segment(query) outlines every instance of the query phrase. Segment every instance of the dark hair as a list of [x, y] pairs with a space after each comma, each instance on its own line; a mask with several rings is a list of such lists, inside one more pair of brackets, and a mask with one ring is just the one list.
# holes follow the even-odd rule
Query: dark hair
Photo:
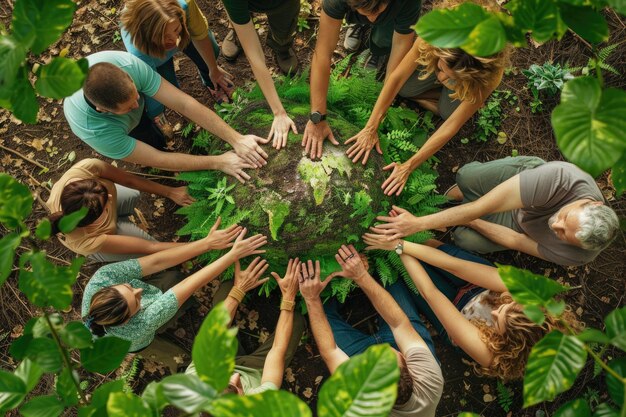
[[60, 201], [61, 211], [52, 214], [49, 218], [52, 224], [52, 230], [53, 234], [59, 233], [58, 223], [63, 216], [71, 214], [79, 210], [83, 207], [87, 207], [88, 211], [86, 216], [78, 223], [77, 227], [83, 227], [92, 223], [100, 217], [108, 200], [108, 190], [101, 182], [91, 179], [83, 179], [66, 184], [61, 194]]
[[377, 11], [383, 6], [389, 3], [391, 0], [347, 0], [347, 4], [352, 10], [361, 9], [367, 12], [372, 13]]
[[400, 368], [400, 378], [398, 384], [398, 393], [397, 398], [395, 404], [399, 406], [405, 404], [410, 398], [413, 392], [413, 380], [405, 363]]
[[95, 335], [100, 337], [105, 334], [104, 326], [112, 327], [120, 325], [127, 321], [131, 316], [130, 309], [126, 300], [117, 289], [110, 287], [106, 287], [97, 291], [93, 296], [90, 302], [90, 306], [86, 322], [90, 331]]
[[131, 77], [124, 71], [111, 63], [101, 62], [90, 67], [83, 86], [83, 93], [85, 97], [95, 105], [103, 108], [107, 110], [116, 110], [118, 106], [128, 101], [132, 96], [134, 83]]

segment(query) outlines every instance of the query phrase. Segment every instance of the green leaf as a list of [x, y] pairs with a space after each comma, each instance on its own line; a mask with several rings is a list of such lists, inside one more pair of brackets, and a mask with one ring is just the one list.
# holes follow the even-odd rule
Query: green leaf
[[25, 219], [29, 216], [32, 210], [33, 198], [29, 189], [24, 185], [20, 183], [12, 177], [4, 173], [0, 173], [0, 222], [10, 229], [14, 229], [21, 225]]
[[120, 392], [110, 394], [107, 404], [107, 412], [109, 417], [144, 417], [152, 415], [149, 408], [140, 397], [133, 394]]
[[536, 324], [541, 326], [545, 320], [545, 316], [543, 310], [539, 307], [535, 305], [529, 305], [524, 307], [523, 311], [526, 316]]
[[35, 234], [38, 239], [43, 240], [47, 240], [50, 238], [52, 230], [51, 221], [47, 218], [43, 218], [38, 224], [36, 228]]
[[90, 347], [93, 345], [92, 336], [91, 332], [86, 328], [82, 321], [74, 321], [67, 324], [64, 328], [60, 330], [59, 335], [64, 343], [69, 347], [78, 349]]
[[[606, 381], [609, 394], [611, 398], [619, 407], [623, 407], [624, 399], [624, 395], [625, 387], [623, 383], [612, 375], [607, 372]], [[622, 357], [610, 361], [607, 365], [614, 371], [623, 379], [626, 375], [626, 357]]]
[[611, 339], [599, 330], [590, 328], [584, 330], [580, 333], [575, 336], [582, 342], [589, 342], [605, 344], [609, 344]]
[[565, 3], [560, 3], [559, 6], [561, 18], [572, 30], [584, 39], [592, 43], [596, 44], [607, 41], [609, 37], [609, 31], [607, 23], [605, 19], [601, 14], [590, 7], [580, 7], [569, 5]]
[[79, 382], [79, 377], [77, 373], [65, 367], [58, 377], [56, 383], [56, 391], [59, 396], [63, 401], [66, 406], [75, 406], [78, 402], [78, 394], [75, 382]]
[[204, 321], [197, 335], [193, 345], [192, 354], [193, 363], [200, 379], [220, 392], [227, 387], [229, 379], [233, 372], [235, 363], [235, 357], [238, 345], [236, 337], [237, 329], [228, 327], [230, 322], [230, 316], [225, 306], [221, 303], [215, 306]]
[[95, 340], [93, 346], [89, 348], [80, 349], [81, 357], [81, 362], [84, 369], [92, 372], [107, 373], [117, 368], [121, 363], [128, 352], [131, 342], [114, 336], [107, 336]]
[[525, 306], [533, 305], [536, 306], [543, 306], [551, 300], [557, 294], [567, 291], [569, 287], [561, 285], [555, 281], [541, 275], [534, 274], [529, 271], [517, 268], [512, 266], [498, 265], [498, 270], [499, 274], [515, 301]]
[[607, 403], [600, 403], [596, 408], [594, 412], [593, 417], [619, 417], [619, 411], [613, 408]]
[[17, 75], [20, 67], [23, 63], [26, 57], [26, 50], [21, 43], [17, 41], [13, 36], [0, 36], [0, 86], [6, 88], [10, 88], [15, 81]]
[[92, 398], [91, 405], [98, 407], [106, 407], [110, 396], [113, 393], [121, 393], [124, 388], [124, 380], [114, 380], [106, 383], [98, 387], [93, 393]]
[[78, 225], [81, 220], [87, 215], [88, 211], [87, 207], [83, 206], [81, 209], [68, 215], [62, 217], [59, 222], [58, 226], [60, 231], [65, 234], [69, 233], [75, 229]]
[[25, 67], [21, 67], [13, 84], [11, 100], [12, 109], [15, 117], [26, 123], [32, 124], [36, 123], [39, 106], [35, 92], [28, 77], [28, 73]]
[[626, 129], [626, 91], [611, 88], [602, 90], [599, 81], [592, 77], [579, 77], [566, 83], [561, 94], [561, 104], [556, 107], [552, 114], [552, 123], [559, 148], [568, 159], [592, 175], [597, 176], [617, 162], [626, 148], [626, 143], [623, 139], [623, 133]]
[[587, 353], [584, 348], [584, 344], [574, 336], [567, 336], [558, 331], [552, 331], [535, 345], [530, 352], [524, 378], [524, 408], [545, 401], [551, 401], [560, 393], [570, 388], [578, 374], [585, 364], [587, 357]]
[[[60, 310], [66, 308], [71, 304], [73, 295], [72, 288], [84, 259], [83, 257], [73, 258], [71, 266], [59, 266], [54, 264], [47, 260], [44, 252], [38, 252], [34, 253], [27, 253], [25, 258], [20, 260], [19, 284], [19, 288], [35, 306], [46, 307], [51, 306]], [[28, 269], [24, 268], [29, 263], [31, 268]]]
[[619, 159], [613, 166], [611, 175], [616, 192], [617, 197], [621, 197], [626, 189], [626, 151], [624, 151]]
[[452, 48], [459, 47], [469, 41], [470, 35], [481, 22], [488, 20], [492, 16], [484, 9], [478, 5], [470, 3], [465, 3], [453, 9], [439, 9], [433, 10], [420, 18], [415, 27], [417, 34], [430, 44], [442, 48]]
[[53, 395], [49, 395], [47, 396], [43, 396], [35, 397], [21, 407], [19, 412], [25, 417], [57, 417], [63, 412], [64, 408], [63, 404]]
[[460, 412], [457, 417], [481, 417], [480, 415], [472, 412]]
[[152, 410], [154, 415], [161, 415], [161, 411], [169, 404], [163, 393], [163, 388], [160, 382], [152, 381], [147, 385], [142, 394], [142, 398], [144, 402], [148, 404]]
[[19, 337], [12, 343], [9, 349], [9, 352], [14, 359], [21, 360], [26, 358], [26, 351], [30, 343], [33, 339], [32, 334], [25, 334]]
[[626, 0], [607, 0], [608, 5], [624, 16], [626, 16]]
[[394, 404], [397, 394], [397, 384], [400, 372], [397, 363], [396, 356], [388, 344], [373, 345], [362, 354], [354, 356], [340, 365], [322, 387], [319, 394], [318, 404], [318, 414], [326, 416], [362, 415], [386, 417]]
[[61, 370], [62, 364], [62, 359], [56, 344], [52, 339], [45, 337], [38, 338], [35, 338], [30, 341], [26, 350], [26, 356], [38, 365], [46, 372], [57, 372]]
[[12, 24], [13, 24], [13, 35], [22, 42], [30, 47], [34, 54], [40, 54], [59, 38], [66, 28], [71, 24], [76, 4], [70, 0], [16, 0], [14, 7]]
[[565, 404], [558, 409], [554, 415], [554, 417], [591, 417], [591, 410], [585, 399], [579, 398]]
[[218, 395], [217, 391], [209, 385], [201, 381], [196, 375], [190, 374], [179, 374], [166, 377], [161, 383], [163, 396], [173, 405], [188, 414], [192, 414], [208, 408], [211, 403]]
[[13, 262], [14, 258], [15, 250], [21, 243], [21, 238], [18, 234], [14, 233], [10, 233], [3, 237], [0, 241], [0, 285], [2, 285], [10, 274], [12, 270]]
[[532, 37], [538, 42], [542, 43], [552, 38], [555, 33], [558, 29], [558, 11], [554, 0], [512, 0], [503, 7], [509, 10], [514, 18], [515, 26], [522, 29], [525, 32], [531, 32]]
[[492, 15], [491, 17], [479, 23], [469, 35], [467, 42], [463, 43], [460, 47], [473, 56], [485, 57], [493, 55], [502, 50], [505, 46], [507, 39], [504, 27], [498, 17]]
[[6, 411], [17, 407], [24, 399], [27, 393], [26, 385], [20, 378], [6, 371], [0, 370], [0, 411]]
[[622, 308], [614, 310], [605, 317], [606, 334], [611, 339], [610, 343], [624, 351], [626, 351], [626, 307], [622, 307]]
[[229, 395], [223, 396], [213, 402], [210, 412], [215, 417], [285, 417], [289, 416], [308, 417], [313, 415], [307, 404], [291, 393], [284, 391], [269, 390], [259, 394], [242, 396], [236, 395]]
[[545, 305], [546, 308], [549, 313], [553, 316], [560, 316], [564, 311], [566, 307], [565, 301], [563, 300], [549, 300]]
[[43, 369], [35, 363], [29, 359], [24, 359], [19, 365], [17, 369], [14, 371], [14, 375], [20, 378], [25, 383], [26, 387], [26, 392], [30, 392], [36, 386], [40, 379], [43, 374]]
[[61, 99], [69, 96], [80, 89], [86, 76], [86, 72], [83, 71], [83, 66], [79, 65], [78, 61], [66, 58], [56, 57], [50, 63], [41, 67], [35, 86], [37, 93], [42, 96], [57, 99]]

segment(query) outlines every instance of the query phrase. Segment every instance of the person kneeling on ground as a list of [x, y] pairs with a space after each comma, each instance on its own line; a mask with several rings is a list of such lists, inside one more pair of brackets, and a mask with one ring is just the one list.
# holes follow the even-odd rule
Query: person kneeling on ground
[[[398, 282], [385, 290], [370, 275], [365, 268], [360, 256], [352, 245], [348, 246], [343, 245], [335, 256], [343, 270], [330, 275], [322, 282], [320, 278], [320, 264], [317, 260], [314, 267], [311, 261], [302, 264], [302, 278], [300, 282], [300, 291], [305, 300], [314, 337], [321, 355], [331, 373], [351, 356], [364, 352], [369, 346], [380, 343], [388, 343], [396, 350], [400, 374], [400, 380], [398, 386], [398, 396], [389, 416], [394, 417], [408, 416], [417, 417], [435, 416], [435, 412], [442, 394], [444, 382], [440, 367], [434, 355], [431, 337], [424, 326], [403, 282]], [[336, 305], [331, 304], [324, 308], [319, 295], [335, 275], [353, 280], [365, 293], [382, 319], [377, 334], [367, 335], [353, 328], [339, 316]]]
[[[52, 224], [53, 234], [57, 234], [60, 242], [69, 249], [98, 262], [112, 262], [125, 260], [186, 244], [173, 242], [159, 242], [128, 219], [132, 215], [141, 191], [166, 197], [182, 206], [190, 205], [194, 200], [187, 192], [187, 187], [169, 187], [136, 176], [98, 159], [85, 159], [72, 166], [53, 186], [46, 205], [52, 213], [50, 219]], [[58, 227], [58, 223], [62, 217], [77, 211], [84, 207], [88, 208], [87, 215], [78, 223], [78, 227], [68, 234], [62, 234]]]
[[[165, 80], [145, 63], [127, 52], [117, 51], [103, 51], [88, 56], [89, 70], [82, 88], [64, 100], [64, 114], [74, 134], [102, 155], [111, 158], [171, 171], [220, 170], [243, 182], [251, 177], [242, 170], [246, 168], [259, 168], [266, 164], [267, 153], [259, 146], [269, 141], [254, 135], [242, 135], [234, 130], [212, 111]], [[220, 155], [193, 155], [163, 151], [166, 146], [165, 137], [145, 113], [145, 96], [151, 97], [173, 110], [178, 112], [231, 145], [234, 150]]]
[[[282, 293], [282, 300], [280, 304], [280, 314], [275, 330], [260, 347], [250, 354], [245, 354], [240, 343], [238, 355], [235, 359], [235, 372], [231, 377], [226, 391], [240, 395], [249, 395], [256, 394], [269, 390], [278, 390], [282, 384], [284, 370], [293, 357], [302, 335], [304, 328], [304, 318], [298, 313], [294, 312], [296, 295], [298, 291], [298, 282], [300, 274], [300, 263], [297, 258], [289, 260], [285, 277], [281, 279], [278, 274], [272, 271], [272, 275], [276, 280]], [[239, 304], [248, 291], [264, 283], [268, 279], [258, 280], [268, 266], [266, 261], [256, 257], [245, 272], [241, 272], [239, 262], [236, 263], [235, 280], [222, 283], [214, 298], [214, 304], [224, 301], [229, 313], [232, 322]], [[191, 364], [185, 373], [196, 374], [195, 365]]]
[[[86, 325], [95, 336], [102, 337], [111, 335], [130, 341], [129, 353], [141, 352], [142, 356], [158, 361], [168, 366], [173, 374], [179, 368], [173, 356], [187, 355], [186, 351], [161, 336], [162, 333], [174, 326], [176, 320], [184, 311], [192, 306], [190, 298], [194, 292], [214, 279], [240, 258], [264, 252], [258, 249], [266, 243], [266, 236], [257, 235], [244, 239], [246, 230], [236, 225], [218, 231], [216, 222], [206, 238], [181, 247], [172, 248], [140, 258], [107, 265], [97, 270], [85, 287], [82, 302], [82, 315]], [[230, 251], [214, 262], [186, 278], [181, 280], [181, 274], [175, 271], [163, 271], [210, 250], [219, 250], [231, 247]], [[143, 277], [157, 274], [144, 280]]]
[[446, 193], [451, 199], [466, 203], [427, 216], [417, 217], [405, 210], [394, 206], [397, 216], [377, 218], [385, 223], [376, 227], [392, 241], [427, 229], [436, 229], [459, 225], [452, 235], [457, 246], [478, 253], [488, 253], [508, 249], [517, 250], [563, 266], [578, 266], [590, 262], [613, 241], [619, 230], [619, 221], [615, 212], [605, 204], [603, 195], [592, 177], [573, 164], [559, 161], [546, 162], [538, 157], [517, 157], [506, 158], [485, 163], [473, 162], [462, 167], [456, 174], [457, 184]]

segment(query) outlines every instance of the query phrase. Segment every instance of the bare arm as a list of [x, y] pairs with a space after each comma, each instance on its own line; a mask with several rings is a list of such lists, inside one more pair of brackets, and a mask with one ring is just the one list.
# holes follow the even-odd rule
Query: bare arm
[[424, 269], [416, 259], [404, 254], [400, 256], [406, 269], [419, 291], [421, 295], [427, 302], [446, 330], [450, 338], [471, 357], [482, 366], [489, 366], [493, 358], [493, 354], [481, 339], [479, 329], [465, 318], [448, 299], [436, 287]]
[[230, 74], [218, 66], [212, 43], [208, 36], [198, 40], [192, 39], [192, 42], [196, 49], [207, 65], [209, 72], [209, 76], [214, 85], [214, 89], [221, 87], [228, 96], [231, 93], [233, 88]]
[[187, 245], [187, 243], [169, 242], [163, 242], [146, 240], [138, 237], [122, 235], [106, 235], [103, 245], [99, 249], [100, 252], [116, 254], [151, 254], [168, 249]]
[[394, 31], [392, 41], [392, 45], [386, 71], [386, 75], [385, 79], [389, 78], [389, 77], [400, 64], [412, 48], [416, 36], [414, 32], [407, 34], [401, 34]]
[[[517, 232], [507, 227], [493, 223], [480, 219], [475, 219], [466, 225], [478, 232], [493, 242], [510, 249], [519, 251], [545, 260], [538, 251], [538, 243], [525, 234]], [[507, 290], [499, 290], [503, 291]]]

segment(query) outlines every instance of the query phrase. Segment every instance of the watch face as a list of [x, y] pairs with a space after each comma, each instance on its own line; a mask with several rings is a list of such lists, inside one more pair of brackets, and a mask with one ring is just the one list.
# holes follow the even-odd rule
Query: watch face
[[399, 255], [401, 255], [403, 252], [402, 248], [398, 247], [395, 250], [395, 252]]
[[316, 124], [320, 122], [322, 118], [322, 116], [320, 112], [314, 112], [310, 114], [310, 120], [314, 123]]

